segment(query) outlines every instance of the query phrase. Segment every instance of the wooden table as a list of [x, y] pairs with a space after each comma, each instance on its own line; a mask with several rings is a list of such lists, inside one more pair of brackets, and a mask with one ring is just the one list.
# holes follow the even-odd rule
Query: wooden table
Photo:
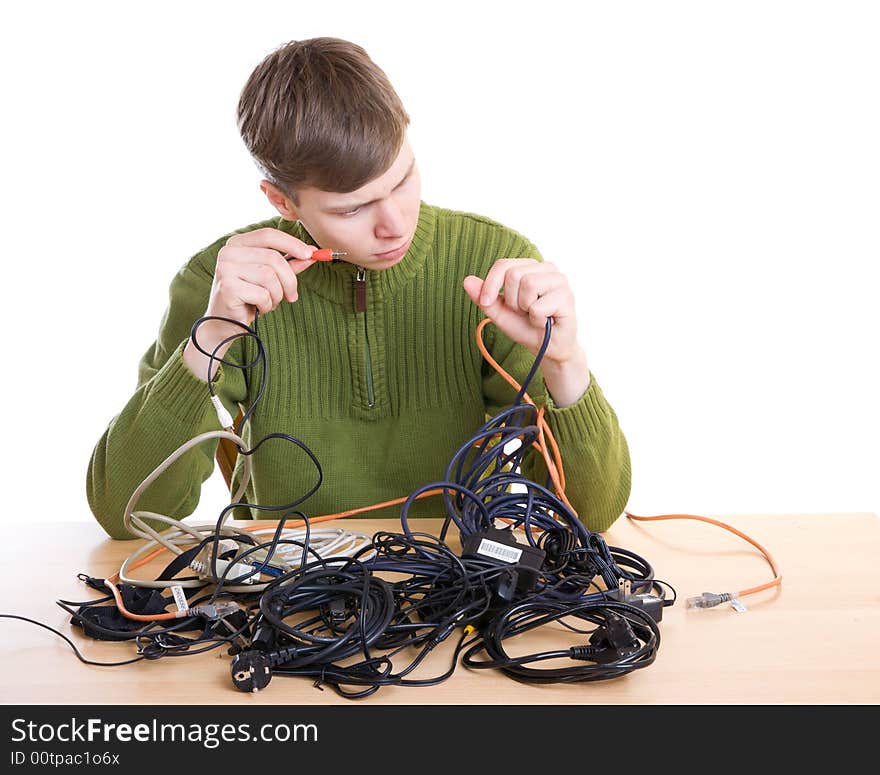
[[[448, 681], [433, 687], [385, 687], [363, 703], [396, 704], [600, 705], [621, 704], [872, 704], [880, 702], [880, 588], [875, 573], [880, 550], [880, 520], [872, 513], [835, 514], [712, 515], [750, 535], [774, 555], [783, 576], [782, 587], [746, 597], [747, 612], [738, 613], [726, 605], [702, 611], [685, 610], [685, 598], [706, 591], [722, 592], [755, 586], [771, 577], [769, 566], [756, 549], [724, 530], [695, 521], [633, 522], [623, 517], [604, 535], [609, 544], [637, 552], [652, 564], [658, 577], [678, 590], [678, 603], [664, 609], [659, 652], [655, 664], [617, 679], [577, 685], [524, 685], [496, 671], [470, 671], [460, 666]], [[330, 689], [319, 691], [305, 678], [277, 676], [264, 691], [250, 695], [234, 689], [230, 676], [230, 659], [222, 648], [202, 655], [146, 661], [121, 667], [97, 667], [80, 664], [66, 643], [46, 630], [24, 622], [0, 618], [0, 654], [7, 668], [0, 686], [0, 701], [5, 704], [251, 704], [351, 704]], [[95, 523], [34, 524], [26, 532], [8, 533], [0, 553], [6, 581], [0, 612], [33, 617], [68, 634], [88, 658], [105, 662], [134, 657], [134, 645], [91, 640], [70, 624], [68, 615], [53, 603], [57, 599], [86, 600], [97, 596], [77, 579], [78, 572], [105, 578], [141, 543], [109, 540]], [[351, 531], [400, 530], [393, 520], [351, 519], [338, 522]], [[431, 654], [421, 675], [441, 673], [447, 664], [455, 636]], [[535, 637], [556, 638], [546, 645], [573, 645], [569, 632], [561, 631]], [[414, 520], [413, 529], [435, 532], [439, 520]]]

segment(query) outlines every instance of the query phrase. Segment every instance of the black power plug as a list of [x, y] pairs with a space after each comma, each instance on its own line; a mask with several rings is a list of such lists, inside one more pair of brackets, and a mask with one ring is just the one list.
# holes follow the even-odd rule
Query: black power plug
[[291, 646], [271, 651], [261, 651], [258, 643], [255, 648], [240, 653], [235, 656], [231, 664], [231, 670], [233, 683], [238, 690], [252, 692], [265, 688], [271, 680], [272, 672], [272, 667], [278, 667], [296, 658], [298, 651], [296, 647]]
[[590, 634], [589, 645], [571, 647], [568, 652], [572, 659], [592, 661], [598, 664], [611, 664], [619, 661], [637, 652], [641, 646], [638, 638], [629, 622], [623, 617], [612, 611], [606, 609], [605, 622]]
[[609, 590], [604, 594], [606, 598], [630, 605], [641, 609], [651, 616], [656, 623], [662, 621], [663, 607], [668, 604], [664, 599], [649, 593], [632, 593], [630, 579], [619, 579], [617, 589]]
[[236, 655], [231, 664], [232, 679], [235, 687], [241, 691], [254, 692], [266, 687], [270, 681], [272, 673], [270, 659], [263, 652], [256, 650], [249, 650]]
[[638, 651], [640, 647], [639, 641], [629, 622], [623, 617], [612, 611], [608, 611], [603, 625], [594, 630], [590, 637], [590, 645], [602, 652], [613, 659], [626, 657]]

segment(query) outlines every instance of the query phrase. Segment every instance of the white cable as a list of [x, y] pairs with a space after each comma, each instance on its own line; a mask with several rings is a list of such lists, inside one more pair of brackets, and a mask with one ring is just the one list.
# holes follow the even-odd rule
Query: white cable
[[[245, 442], [234, 432], [223, 430], [203, 433], [186, 442], [173, 452], [154, 469], [133, 492], [126, 506], [123, 518], [124, 527], [133, 535], [159, 542], [171, 551], [180, 554], [176, 546], [165, 542], [161, 534], [145, 522], [144, 517], [165, 523], [180, 530], [188, 532], [197, 540], [202, 540], [203, 536], [179, 520], [163, 515], [150, 512], [135, 512], [134, 508], [144, 491], [171, 465], [189, 450], [210, 439], [227, 439], [233, 441], [241, 450], [246, 448]], [[251, 477], [251, 456], [244, 456], [244, 461], [241, 484], [232, 498], [232, 502], [239, 502]], [[230, 511], [224, 518], [228, 518]]]
[[[310, 555], [314, 558], [314, 551], [323, 558], [342, 557], [352, 557], [371, 543], [371, 537], [365, 534], [349, 532], [340, 528], [310, 528], [309, 533], [309, 541]], [[302, 564], [303, 547], [293, 544], [277, 545], [272, 558], [283, 558], [292, 568]], [[306, 537], [306, 528], [291, 528], [283, 530], [279, 539], [283, 540], [304, 542]], [[259, 530], [249, 531], [252, 535], [275, 532], [276, 528], [268, 526]]]
[[[227, 439], [234, 442], [241, 450], [247, 448], [244, 440], [229, 429], [203, 433], [186, 442], [166, 457], [143, 481], [132, 494], [126, 506], [123, 521], [125, 528], [134, 535], [147, 539], [146, 543], [124, 561], [119, 572], [119, 582], [147, 588], [165, 589], [175, 585], [189, 588], [205, 586], [213, 581], [212, 577], [188, 580], [149, 581], [128, 576], [129, 567], [138, 559], [160, 545], [177, 555], [182, 554], [193, 542], [200, 543], [207, 537], [276, 533], [277, 527], [270, 526], [254, 531], [246, 531], [224, 524], [233, 510], [229, 510], [219, 524], [192, 526], [172, 517], [148, 511], [135, 511], [134, 508], [141, 496], [158, 477], [189, 450], [210, 439]], [[313, 528], [308, 531], [310, 548], [323, 557], [351, 557], [370, 543], [370, 537], [363, 534], [350, 533], [340, 528]], [[277, 546], [270, 561], [286, 572], [303, 563], [303, 548], [294, 544]], [[250, 456], [244, 456], [241, 481], [231, 503], [239, 502], [250, 480], [252, 468]], [[305, 542], [306, 528], [282, 529], [280, 539]], [[270, 582], [260, 584], [224, 585], [228, 592], [255, 592], [264, 589]], [[268, 548], [247, 555], [246, 563], [263, 563], [268, 555]], [[161, 533], [146, 523], [145, 518], [169, 524], [169, 529]], [[220, 576], [229, 563], [217, 560]], [[253, 579], [257, 579], [259, 574], [255, 573]]]
[[[168, 531], [162, 535], [163, 541], [148, 541], [124, 560], [119, 572], [119, 579], [121, 583], [147, 588], [166, 589], [176, 585], [186, 588], [201, 587], [211, 583], [211, 579], [172, 580], [158, 581], [141, 579], [129, 576], [129, 567], [142, 557], [161, 545], [178, 555], [193, 544], [193, 531], [198, 536], [197, 543], [215, 535], [216, 525], [187, 526], [187, 531]], [[263, 588], [257, 585], [249, 584], [224, 587], [231, 592], [250, 592]], [[224, 535], [246, 534], [246, 532], [234, 527], [225, 527]], [[184, 545], [183, 549], [178, 545]]]

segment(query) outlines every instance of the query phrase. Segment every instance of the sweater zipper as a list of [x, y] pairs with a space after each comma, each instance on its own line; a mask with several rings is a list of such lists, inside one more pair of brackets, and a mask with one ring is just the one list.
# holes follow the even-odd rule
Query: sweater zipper
[[366, 374], [368, 398], [368, 404], [371, 409], [374, 405], [374, 391], [367, 319], [366, 290], [366, 270], [362, 267], [358, 267], [356, 279], [356, 312], [363, 312], [363, 326], [365, 342], [365, 354]]

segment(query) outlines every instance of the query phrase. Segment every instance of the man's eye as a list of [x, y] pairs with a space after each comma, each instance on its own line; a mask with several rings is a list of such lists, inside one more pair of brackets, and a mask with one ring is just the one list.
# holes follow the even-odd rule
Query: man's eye
[[341, 213], [344, 216], [352, 216], [356, 214], [360, 211], [361, 207], [359, 207], [352, 210]]

